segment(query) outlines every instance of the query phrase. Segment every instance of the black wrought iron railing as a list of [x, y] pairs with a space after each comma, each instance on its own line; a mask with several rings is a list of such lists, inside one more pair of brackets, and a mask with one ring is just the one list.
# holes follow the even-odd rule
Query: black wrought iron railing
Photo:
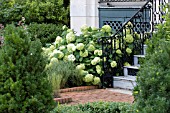
[[[165, 20], [162, 18], [166, 11], [162, 9], [164, 4], [165, 5], [166, 4], [166, 0], [148, 0], [129, 20], [125, 22], [121, 28], [114, 30], [117, 32], [116, 33], [109, 37], [102, 37], [101, 41], [102, 45], [103, 57], [103, 69], [104, 73], [102, 78], [102, 82], [104, 87], [113, 87], [113, 76], [122, 76], [123, 74], [123, 67], [126, 65], [133, 64], [133, 55], [136, 54], [144, 54], [144, 44], [147, 39], [151, 38], [154, 28], [155, 25], [159, 23], [163, 23]], [[104, 2], [127, 1], [132, 1], [130, 0], [100, 0], [100, 2]]]
[[143, 1], [148, 1], [146, 0], [99, 0], [99, 3], [112, 2], [130, 2]]

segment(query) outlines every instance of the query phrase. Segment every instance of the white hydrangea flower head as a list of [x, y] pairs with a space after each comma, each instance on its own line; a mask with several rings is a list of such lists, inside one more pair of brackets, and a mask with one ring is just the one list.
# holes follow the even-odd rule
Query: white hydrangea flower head
[[126, 63], [125, 61], [124, 66], [132, 66], [127, 62]]
[[55, 46], [53, 45], [51, 45], [49, 49], [52, 51], [55, 50]]
[[77, 65], [76, 68], [76, 69], [80, 70], [84, 70], [85, 68], [85, 64], [79, 64], [81, 65]]
[[87, 57], [88, 55], [88, 51], [86, 49], [83, 53], [83, 51], [80, 51], [80, 56], [83, 57]]
[[68, 55], [65, 55], [63, 59], [64, 61], [68, 61]]
[[98, 53], [99, 56], [102, 56], [102, 50], [99, 50]]
[[127, 24], [127, 28], [128, 27], [132, 28], [133, 26], [134, 25], [130, 22], [128, 22]]
[[95, 57], [91, 62], [92, 65], [95, 65], [101, 61], [100, 57]]
[[51, 57], [54, 57], [55, 55], [60, 59], [64, 57], [64, 53], [59, 50], [54, 50], [52, 54], [51, 53]]
[[82, 43], [78, 43], [76, 46], [77, 50], [83, 50], [85, 45]]
[[134, 40], [132, 35], [128, 34], [127, 34], [125, 38], [125, 41], [128, 43], [132, 43]]
[[74, 55], [73, 54], [69, 54], [71, 55], [68, 55], [68, 61], [70, 61], [74, 62], [76, 59]]
[[63, 45], [59, 47], [59, 51], [60, 49], [61, 51], [65, 49], [66, 47]]
[[117, 62], [115, 61], [113, 61], [110, 63], [112, 68], [113, 68], [117, 66]]
[[94, 41], [90, 41], [89, 43], [93, 45], [95, 45]]
[[84, 79], [85, 82], [92, 82], [93, 81], [93, 77], [95, 77], [91, 74], [87, 74]]
[[60, 44], [62, 41], [63, 40], [62, 37], [58, 36], [57, 35], [55, 42], [53, 43], [58, 44]]
[[96, 65], [97, 63], [97, 61], [96, 63], [93, 59], [91, 62], [92, 65]]
[[53, 51], [49, 48], [45, 48], [43, 47], [42, 49], [45, 55], [49, 55], [50, 56], [52, 52]]
[[64, 30], [68, 29], [67, 28], [67, 26], [65, 25], [61, 28]]
[[110, 33], [112, 30], [112, 28], [108, 25], [104, 25], [101, 30], [103, 32]]
[[126, 52], [129, 54], [133, 53], [131, 52], [133, 51], [129, 48], [126, 48]]
[[44, 47], [42, 47], [42, 50], [45, 51], [47, 49]]
[[71, 29], [67, 29], [67, 30], [68, 33], [73, 32], [71, 33], [75, 32]]
[[120, 55], [121, 54], [122, 54], [121, 50], [119, 49], [115, 51], [117, 52], [116, 53]]
[[94, 77], [93, 84], [94, 85], [98, 85], [101, 81], [99, 77]]
[[92, 26], [91, 28], [93, 31], [97, 31], [98, 29], [96, 27]]
[[52, 63], [57, 63], [58, 61], [58, 59], [54, 57], [49, 61]]
[[101, 61], [100, 57], [95, 57], [94, 60], [95, 62], [99, 63]]
[[69, 32], [66, 36], [66, 40], [68, 44], [69, 43], [75, 41], [75, 34], [73, 32]]
[[80, 28], [82, 33], [84, 34], [88, 32], [89, 27], [86, 25], [84, 25]]
[[88, 73], [88, 71], [82, 70], [80, 70], [80, 75], [87, 75]]
[[90, 44], [88, 48], [88, 51], [94, 51], [95, 49], [94, 45]]
[[72, 43], [71, 43], [67, 45], [67, 50], [70, 52], [74, 52], [76, 50], [76, 46]]
[[101, 74], [102, 70], [101, 66], [99, 65], [97, 65], [96, 68], [97, 73], [100, 74]]
[[94, 50], [94, 55], [98, 55], [98, 51], [100, 50]]

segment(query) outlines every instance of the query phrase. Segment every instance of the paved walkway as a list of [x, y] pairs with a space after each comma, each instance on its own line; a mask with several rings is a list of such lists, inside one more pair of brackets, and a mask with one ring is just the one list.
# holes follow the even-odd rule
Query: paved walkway
[[124, 94], [124, 92], [120, 92], [122, 93], [109, 89], [96, 89], [92, 90], [83, 91], [75, 92], [68, 92], [59, 94], [62, 96], [60, 97], [71, 97], [73, 101], [67, 104], [70, 105], [79, 104], [91, 102], [104, 101], [120, 102], [127, 102], [132, 103], [134, 99], [132, 95], [130, 94]]

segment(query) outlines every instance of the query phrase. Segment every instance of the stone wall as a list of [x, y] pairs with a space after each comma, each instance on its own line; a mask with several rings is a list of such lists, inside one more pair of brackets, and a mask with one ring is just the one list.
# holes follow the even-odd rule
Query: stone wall
[[71, 25], [71, 29], [73, 29], [78, 33], [76, 34], [80, 34], [80, 27], [83, 25], [93, 26], [98, 28], [99, 26], [98, 11], [98, 0], [71, 0], [70, 3], [70, 11]]

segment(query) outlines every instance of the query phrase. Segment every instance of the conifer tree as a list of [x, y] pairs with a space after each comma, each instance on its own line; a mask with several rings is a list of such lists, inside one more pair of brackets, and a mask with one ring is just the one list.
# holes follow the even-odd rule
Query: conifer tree
[[20, 27], [16, 27], [13, 25], [9, 25], [5, 28], [4, 37], [4, 44], [1, 50], [0, 51], [0, 113], [48, 113], [52, 110], [54, 106], [54, 102], [52, 96], [52, 90], [50, 85], [47, 79], [47, 76], [44, 70], [46, 64], [46, 60], [44, 56], [42, 54], [41, 44], [39, 40], [32, 41], [30, 40], [30, 36], [26, 30]]

